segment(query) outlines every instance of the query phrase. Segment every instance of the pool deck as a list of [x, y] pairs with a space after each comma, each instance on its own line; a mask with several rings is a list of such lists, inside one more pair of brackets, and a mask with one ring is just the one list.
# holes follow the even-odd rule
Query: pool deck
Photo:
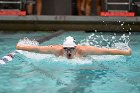
[[0, 30], [5, 31], [51, 31], [62, 30], [60, 29], [67, 31], [103, 31], [116, 31], [118, 32], [123, 31], [127, 32], [132, 31], [140, 31], [140, 17], [110, 17], [92, 16], [56, 16], [45, 16], [47, 15], [41, 16], [37, 16], [33, 15], [31, 16], [0, 16]]

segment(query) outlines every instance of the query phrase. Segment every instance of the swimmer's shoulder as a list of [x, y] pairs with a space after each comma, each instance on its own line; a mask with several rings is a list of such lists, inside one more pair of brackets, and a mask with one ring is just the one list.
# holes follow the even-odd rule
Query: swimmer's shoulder
[[75, 47], [79, 50], [87, 50], [85, 49], [89, 48], [89, 46], [83, 45], [78, 45]]
[[61, 45], [50, 45], [47, 47], [54, 49], [62, 49], [64, 47]]
[[51, 52], [57, 56], [61, 55], [62, 49], [63, 51], [63, 46], [61, 45], [50, 45], [48, 46]]
[[86, 51], [85, 46], [77, 45], [76, 48], [78, 54], [83, 56], [84, 55], [84, 51]]

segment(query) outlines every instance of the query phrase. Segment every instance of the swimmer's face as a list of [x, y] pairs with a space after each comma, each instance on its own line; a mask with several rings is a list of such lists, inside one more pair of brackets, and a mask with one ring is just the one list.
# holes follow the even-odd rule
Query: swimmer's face
[[64, 48], [64, 53], [67, 58], [70, 59], [74, 57], [75, 53], [75, 47], [64, 47], [63, 50]]

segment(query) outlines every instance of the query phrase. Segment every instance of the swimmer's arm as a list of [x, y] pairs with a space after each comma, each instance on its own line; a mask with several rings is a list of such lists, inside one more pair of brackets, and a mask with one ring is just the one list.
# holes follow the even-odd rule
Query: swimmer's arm
[[39, 46], [25, 45], [19, 45], [19, 43], [16, 47], [16, 49], [21, 50], [32, 52], [41, 53], [49, 54], [53, 52], [51, 51], [52, 49], [51, 48], [53, 47], [49, 46]]
[[123, 55], [130, 56], [131, 54], [131, 49], [130, 48], [126, 50], [113, 49], [107, 49], [107, 47], [105, 51], [107, 51], [106, 55], [107, 54], [114, 55]]
[[131, 49], [130, 48], [127, 50], [111, 49], [112, 48], [100, 48], [92, 46], [85, 46], [85, 51], [84, 51], [86, 55], [127, 55], [127, 56], [131, 55]]

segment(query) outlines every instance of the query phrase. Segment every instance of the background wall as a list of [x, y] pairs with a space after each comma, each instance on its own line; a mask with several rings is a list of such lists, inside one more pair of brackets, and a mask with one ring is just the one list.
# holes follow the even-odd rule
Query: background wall
[[[60, 0], [62, 1], [58, 0], [43, 0], [43, 15], [77, 15], [77, 4], [76, 6], [77, 2], [76, 1], [78, 0]], [[92, 0], [92, 7], [91, 11], [92, 13], [90, 14], [95, 15], [97, 14], [96, 11], [96, 0]]]
[[43, 15], [72, 15], [72, 0], [43, 0]]

